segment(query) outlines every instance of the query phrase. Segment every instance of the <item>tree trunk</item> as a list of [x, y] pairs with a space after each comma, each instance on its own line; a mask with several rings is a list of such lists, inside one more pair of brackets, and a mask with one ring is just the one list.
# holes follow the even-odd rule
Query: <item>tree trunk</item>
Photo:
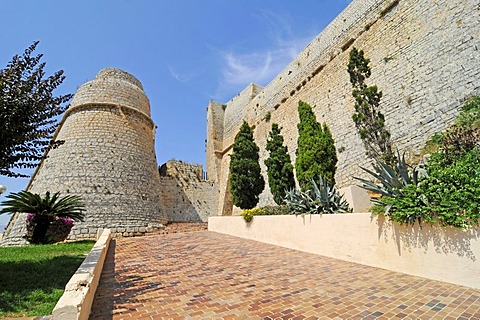
[[31, 242], [34, 244], [41, 244], [45, 242], [45, 236], [50, 225], [52, 221], [51, 217], [45, 216], [37, 216], [36, 219], [36, 224], [33, 233]]

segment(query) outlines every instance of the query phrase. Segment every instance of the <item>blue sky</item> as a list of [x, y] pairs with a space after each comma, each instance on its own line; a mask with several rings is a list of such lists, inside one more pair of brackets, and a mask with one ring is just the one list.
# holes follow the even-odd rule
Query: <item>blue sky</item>
[[[24, 1], [2, 1], [0, 15], [2, 26], [0, 33], [0, 68], [4, 68], [13, 55], [20, 54], [35, 40], [41, 41], [36, 52], [43, 53], [48, 75], [63, 68], [67, 78], [58, 90], [57, 94], [74, 93], [81, 84], [94, 78], [100, 68], [115, 67], [131, 73], [141, 81], [150, 100], [153, 120], [158, 127], [156, 137], [156, 152], [159, 165], [171, 159], [205, 164], [206, 108], [211, 99], [225, 103], [251, 82], [266, 85], [331, 21], [349, 4], [351, 0], [230, 0], [82, 1]], [[9, 191], [0, 197], [1, 202], [9, 192], [16, 192], [25, 188], [30, 179], [13, 179], [0, 176], [0, 184], [7, 185]], [[7, 216], [0, 216], [0, 227], [6, 224]]]

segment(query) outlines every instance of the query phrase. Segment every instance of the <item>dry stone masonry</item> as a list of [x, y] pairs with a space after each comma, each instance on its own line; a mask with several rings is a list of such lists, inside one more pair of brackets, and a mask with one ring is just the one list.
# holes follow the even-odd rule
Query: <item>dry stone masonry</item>
[[[110, 227], [113, 234], [127, 236], [138, 235], [161, 228], [167, 221], [167, 216], [161, 200], [161, 185], [154, 148], [154, 134], [155, 126], [150, 117], [150, 106], [141, 84], [135, 77], [121, 70], [110, 68], [100, 71], [94, 80], [87, 82], [79, 88], [56, 133], [56, 139], [65, 141], [64, 145], [50, 151], [47, 158], [40, 164], [32, 178], [28, 188], [32, 192], [43, 194], [47, 191], [54, 192], [60, 191], [62, 195], [73, 194], [82, 196], [86, 206], [86, 220], [75, 225], [70, 235], [70, 239], [95, 238], [98, 228]], [[23, 242], [22, 237], [25, 233], [25, 216], [17, 213], [11, 220], [4, 237], [4, 244], [14, 244]]]
[[[233, 207], [227, 187], [229, 175], [229, 157], [234, 138], [244, 119], [255, 129], [254, 136], [260, 148], [260, 164], [266, 180], [266, 167], [263, 162], [268, 156], [265, 146], [272, 122], [278, 123], [281, 127], [291, 157], [294, 162], [298, 134], [297, 129], [298, 118], [297, 107], [299, 99], [311, 104], [319, 122], [325, 122], [329, 125], [336, 143], [338, 162], [336, 180], [339, 188], [353, 184], [353, 176], [365, 176], [358, 165], [369, 166], [369, 161], [351, 118], [354, 108], [347, 66], [350, 49], [354, 47], [364, 50], [367, 57], [371, 59], [372, 75], [368, 81], [369, 86], [375, 84], [384, 92], [380, 108], [386, 119], [386, 126], [391, 132], [394, 146], [409, 153], [411, 157], [417, 155], [425, 142], [433, 133], [443, 129], [450, 123], [458, 112], [459, 105], [469, 96], [480, 93], [479, 67], [480, 63], [480, 6], [478, 0], [355, 0], [334, 20], [265, 88], [252, 84], [226, 104], [211, 101], [207, 109], [207, 175], [219, 185], [219, 215], [227, 215], [239, 210]], [[259, 205], [273, 204], [273, 199], [267, 185], [260, 199]], [[264, 116], [271, 113], [271, 119], [267, 122]]]
[[[449, 125], [457, 113], [459, 105], [471, 95], [480, 94], [480, 6], [478, 0], [355, 0], [335, 19], [287, 66], [265, 88], [252, 83], [226, 104], [211, 100], [207, 109], [207, 129], [206, 158], [208, 181], [204, 176], [201, 166], [170, 160], [158, 170], [154, 149], [154, 124], [150, 117], [150, 106], [141, 84], [135, 77], [121, 70], [109, 68], [100, 71], [94, 80], [86, 83], [79, 88], [56, 133], [56, 139], [65, 141], [64, 145], [49, 152], [48, 158], [41, 162], [28, 187], [31, 192], [42, 193], [47, 191], [81, 195], [86, 203], [86, 221], [75, 225], [70, 239], [94, 238], [99, 228], [109, 227], [114, 235], [132, 236], [158, 230], [168, 221], [205, 222], [211, 215], [229, 215], [238, 213], [228, 192], [229, 162], [233, 141], [244, 119], [254, 128], [254, 137], [260, 148], [260, 162], [262, 173], [267, 181], [265, 160], [268, 156], [265, 146], [272, 122], [280, 124], [291, 157], [294, 162], [297, 139], [298, 103], [300, 99], [312, 105], [318, 121], [329, 125], [336, 143], [338, 162], [336, 179], [339, 189], [353, 184], [353, 176], [365, 176], [358, 165], [369, 166], [369, 161], [351, 118], [354, 108], [347, 68], [349, 53], [352, 47], [362, 49], [371, 61], [372, 74], [367, 85], [378, 85], [383, 94], [380, 108], [386, 119], [386, 126], [391, 132], [394, 146], [414, 157], [429, 137]], [[1, 245], [21, 244], [25, 230], [25, 215], [17, 214], [12, 217]], [[260, 197], [260, 206], [274, 203], [267, 185]]]
[[214, 182], [205, 180], [202, 164], [190, 164], [180, 161], [171, 160], [161, 166], [160, 169], [161, 198], [170, 222], [207, 222], [209, 216], [216, 213], [218, 198], [218, 190]]

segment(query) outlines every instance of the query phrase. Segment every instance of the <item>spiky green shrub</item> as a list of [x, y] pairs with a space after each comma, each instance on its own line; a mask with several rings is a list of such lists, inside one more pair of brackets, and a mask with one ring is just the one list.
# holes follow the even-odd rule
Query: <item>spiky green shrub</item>
[[295, 183], [293, 171], [293, 166], [287, 148], [284, 144], [284, 139], [281, 133], [281, 128], [275, 123], [273, 122], [266, 145], [266, 150], [269, 151], [269, 157], [265, 160], [265, 164], [267, 167], [268, 181], [271, 192], [274, 198], [275, 203], [281, 205], [285, 196], [286, 191], [295, 187]]
[[318, 184], [319, 182], [318, 177], [323, 175], [333, 186], [335, 183], [335, 176], [337, 160], [336, 150], [332, 135], [327, 125], [318, 123], [311, 107], [308, 103], [299, 100], [298, 110], [300, 121], [297, 126], [299, 133], [296, 154], [296, 159], [295, 166], [297, 179], [302, 190], [310, 190], [313, 186], [311, 182], [313, 180]]
[[[363, 183], [359, 186], [368, 191], [381, 195], [381, 199], [373, 198], [370, 201], [375, 204], [372, 208], [373, 213], [378, 214], [384, 214], [392, 220], [401, 223], [408, 223], [412, 224], [416, 222], [426, 221], [429, 222], [429, 217], [422, 213], [417, 212], [403, 213], [400, 216], [394, 213], [396, 208], [392, 212], [392, 201], [401, 202], [412, 197], [412, 193], [416, 190], [419, 181], [428, 177], [427, 171], [422, 167], [410, 168], [405, 161], [405, 153], [401, 157], [397, 149], [397, 162], [395, 167], [386, 163], [378, 158], [374, 158], [375, 163], [373, 164], [374, 172], [361, 166], [361, 168], [372, 176], [373, 180], [366, 179], [355, 177], [353, 178]], [[424, 196], [419, 194], [414, 197], [415, 205], [419, 207], [424, 205]]]
[[259, 149], [254, 141], [253, 132], [246, 121], [244, 121], [235, 139], [229, 168], [230, 172], [229, 189], [232, 195], [233, 204], [243, 209], [250, 209], [255, 207], [258, 202], [260, 193], [264, 190], [265, 183], [261, 173], [259, 162]]
[[[60, 198], [60, 193], [58, 192], [52, 195], [48, 192], [43, 196], [26, 191], [22, 191], [18, 193], [12, 193], [7, 196], [5, 201], [1, 204], [3, 207], [0, 214], [9, 213], [30, 213], [27, 217], [27, 238], [31, 243], [38, 244], [51, 243], [51, 239], [57, 237], [54, 235], [62, 232], [58, 230], [50, 230], [51, 235], [47, 237], [49, 227], [54, 223], [54, 228], [59, 228], [54, 222], [59, 219], [64, 218], [69, 218], [76, 221], [83, 221], [84, 217], [83, 211], [84, 205], [80, 197], [75, 195], [71, 195]], [[70, 221], [65, 221], [67, 226]]]
[[369, 65], [370, 60], [365, 58], [363, 50], [353, 48], [350, 53], [349, 61], [347, 70], [350, 76], [350, 81], [353, 88], [352, 95], [355, 100], [355, 111], [352, 117], [358, 132], [365, 146], [367, 156], [379, 158], [386, 163], [390, 165], [394, 164], [396, 160], [393, 152], [390, 138], [391, 134], [385, 126], [385, 120], [384, 115], [380, 112], [379, 107], [382, 96], [382, 92], [378, 90], [377, 85], [369, 86], [364, 82], [371, 76], [371, 71]]
[[[353, 178], [363, 183], [360, 187], [366, 190], [388, 197], [398, 197], [402, 195], [402, 191], [405, 186], [413, 184], [418, 184], [419, 174], [421, 178], [426, 176], [426, 171], [420, 167], [410, 169], [405, 160], [405, 153], [401, 157], [397, 149], [397, 158], [398, 160], [395, 166], [387, 164], [386, 162], [374, 157], [375, 162], [372, 166], [374, 171], [361, 167], [361, 168], [372, 176], [375, 180], [370, 180], [357, 177]], [[383, 203], [376, 199], [372, 199], [372, 202], [382, 205]]]
[[293, 189], [287, 192], [285, 202], [291, 213], [298, 214], [311, 214], [334, 213], [344, 213], [353, 211], [349, 207], [348, 202], [338, 192], [327, 180], [320, 176], [317, 180], [319, 181], [318, 186], [314, 179], [311, 180], [312, 190], [304, 191]]
[[363, 183], [363, 188], [381, 195], [381, 199], [371, 199], [374, 204], [372, 211], [377, 214], [383, 213], [391, 220], [402, 224], [427, 223], [438, 222], [442, 225], [447, 225], [462, 228], [466, 228], [477, 225], [480, 217], [480, 145], [465, 143], [463, 147], [470, 145], [470, 148], [462, 149], [462, 152], [452, 153], [448, 149], [442, 148], [431, 154], [425, 164], [425, 168], [416, 167], [411, 169], [406, 165], [404, 157], [398, 156], [398, 166], [396, 170], [376, 158], [375, 172], [365, 169], [375, 179], [372, 181], [356, 178]]

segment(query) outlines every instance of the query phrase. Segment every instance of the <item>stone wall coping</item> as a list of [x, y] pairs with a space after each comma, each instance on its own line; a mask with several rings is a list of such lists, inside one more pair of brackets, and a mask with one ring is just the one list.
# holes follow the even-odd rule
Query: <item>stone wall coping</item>
[[99, 281], [110, 242], [112, 238], [110, 229], [103, 229], [92, 249], [65, 287], [65, 291], [57, 303], [53, 310], [52, 317], [53, 320], [59, 320], [88, 319], [95, 294]]
[[79, 109], [90, 107], [112, 107], [122, 109], [126, 109], [130, 111], [141, 115], [151, 126], [152, 128], [156, 127], [153, 121], [148, 114], [136, 108], [130, 107], [130, 106], [113, 103], [99, 102], [93, 102], [89, 103], [85, 103], [74, 106], [68, 107], [70, 108], [66, 110], [62, 120], [62, 125], [64, 121], [71, 113]]

